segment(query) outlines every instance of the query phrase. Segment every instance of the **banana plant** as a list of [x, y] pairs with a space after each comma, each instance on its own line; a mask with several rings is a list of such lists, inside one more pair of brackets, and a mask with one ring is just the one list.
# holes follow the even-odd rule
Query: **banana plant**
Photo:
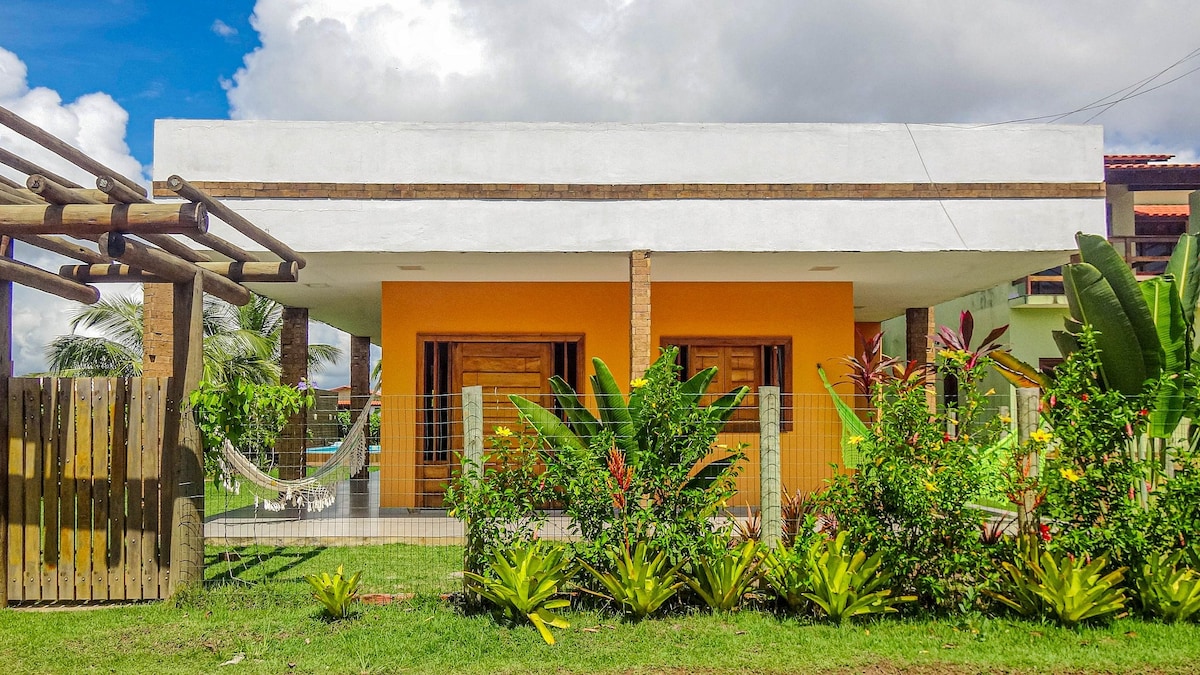
[[[1145, 392], [1149, 386], [1158, 386], [1155, 404], [1150, 412], [1149, 433], [1152, 438], [1168, 438], [1178, 425], [1186, 402], [1182, 374], [1191, 369], [1196, 306], [1200, 295], [1200, 245], [1195, 235], [1182, 234], [1163, 275], [1138, 282], [1128, 264], [1102, 236], [1078, 233], [1076, 237], [1082, 262], [1063, 266], [1064, 289], [1070, 312], [1063, 330], [1053, 336], [1065, 358], [1078, 348], [1076, 337], [1086, 323], [1095, 329], [1104, 386], [1132, 397]], [[1044, 384], [1047, 376], [1008, 354], [993, 355], [1002, 373], [1019, 387]]]
[[[602, 434], [612, 438], [624, 456], [624, 461], [635, 470], [650, 458], [666, 463], [678, 462], [680, 458], [661, 455], [669, 450], [662, 442], [663, 436], [655, 426], [655, 411], [646, 403], [647, 379], [637, 381], [626, 399], [608, 366], [599, 358], [593, 358], [594, 373], [589, 380], [597, 402], [599, 415], [594, 414], [581, 402], [579, 394], [562, 378], [555, 376], [549, 380], [549, 385], [566, 421], [553, 412], [521, 396], [513, 395], [509, 397], [521, 415], [552, 448], [592, 449], [592, 440]], [[744, 386], [733, 390], [706, 406], [699, 405], [717, 372], [717, 367], [700, 371], [678, 386], [679, 405], [699, 407], [713, 422], [724, 424], [750, 391]], [[731, 454], [707, 464], [693, 475], [688, 487], [700, 486], [712, 481], [731, 466], [739, 455]], [[663, 371], [674, 373], [677, 349], [668, 347], [646, 373], [648, 377], [663, 376]]]

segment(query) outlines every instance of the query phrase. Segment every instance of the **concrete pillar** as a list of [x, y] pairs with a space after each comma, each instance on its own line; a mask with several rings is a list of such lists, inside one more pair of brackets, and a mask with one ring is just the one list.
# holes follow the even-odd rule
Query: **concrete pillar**
[[[350, 379], [350, 408], [352, 415], [357, 415], [367, 403], [371, 395], [370, 386], [370, 336], [351, 336]], [[367, 463], [359, 473], [353, 477], [357, 479], [365, 479], [369, 477], [368, 467], [370, 463], [369, 446]], [[368, 447], [370, 442], [368, 437]]]
[[651, 362], [654, 352], [651, 342], [650, 252], [642, 250], [630, 252], [630, 308], [631, 312], [630, 337], [631, 378], [640, 378]]
[[[283, 310], [280, 351], [281, 384], [296, 386], [300, 381], [308, 379], [308, 327], [309, 313], [307, 308], [285, 306]], [[277, 449], [280, 478], [293, 480], [304, 476], [306, 465], [307, 411], [301, 411], [290, 418], [277, 444]]]
[[[462, 389], [462, 413], [464, 440], [463, 463], [464, 476], [468, 476], [472, 480], [477, 481], [482, 477], [484, 432], [483, 427], [483, 391], [481, 386], [469, 386]], [[468, 521], [464, 524], [466, 533], [467, 544], [464, 550], [464, 569], [480, 574], [476, 561], [481, 545], [472, 522]], [[468, 587], [464, 578], [464, 592], [468, 598], [472, 598], [473, 594], [467, 593]]]
[[779, 546], [783, 532], [782, 513], [782, 496], [780, 454], [780, 387], [764, 386], [759, 388], [760, 456], [760, 537], [762, 545], [769, 547]]
[[1126, 185], [1108, 184], [1106, 188], [1106, 204], [1108, 211], [1108, 236], [1131, 236], [1135, 235], [1134, 194]]
[[[1017, 388], [1016, 393], [1016, 403], [1018, 442], [1021, 447], [1027, 447], [1031, 435], [1038, 428], [1039, 412], [1038, 412], [1041, 390], [1036, 388]], [[1020, 534], [1031, 547], [1039, 541], [1038, 524], [1034, 517], [1035, 497], [1032, 490], [1025, 490], [1020, 497], [1021, 501], [1018, 505], [1018, 529]], [[1036, 478], [1038, 474], [1039, 458], [1037, 452], [1032, 452], [1019, 458], [1023, 474], [1029, 478]]]
[[143, 289], [143, 377], [170, 377], [173, 373], [174, 361], [173, 357], [174, 337], [174, 289], [171, 283], [145, 283]]
[[1187, 227], [1187, 232], [1193, 234], [1200, 234], [1200, 190], [1191, 192], [1188, 196], [1189, 208], [1189, 217]]

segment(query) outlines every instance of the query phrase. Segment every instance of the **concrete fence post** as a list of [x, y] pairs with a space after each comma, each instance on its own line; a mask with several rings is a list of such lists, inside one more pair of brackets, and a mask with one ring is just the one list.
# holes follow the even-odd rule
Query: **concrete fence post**
[[[1016, 411], [1018, 442], [1022, 447], [1028, 447], [1028, 442], [1033, 432], [1038, 428], [1039, 416], [1040, 388], [1016, 388]], [[1037, 524], [1033, 516], [1035, 495], [1032, 490], [1024, 489], [1021, 495], [1021, 501], [1018, 505], [1018, 527], [1020, 536], [1031, 544], [1037, 541]], [[1040, 461], [1037, 451], [1031, 451], [1019, 458], [1024, 476], [1028, 478], [1037, 478]]]
[[778, 546], [782, 538], [783, 529], [782, 516], [782, 495], [780, 457], [780, 388], [772, 386], [759, 387], [760, 457], [760, 511], [761, 543], [768, 547]]
[[[481, 480], [483, 465], [483, 392], [481, 386], [469, 386], [462, 389], [462, 413], [464, 438], [462, 462], [463, 475], [474, 482]], [[475, 535], [473, 523], [466, 521], [464, 525], [466, 544], [464, 551], [464, 569], [477, 573], [482, 573], [473, 563], [479, 548], [479, 543]], [[471, 600], [467, 581], [464, 576], [464, 595]]]

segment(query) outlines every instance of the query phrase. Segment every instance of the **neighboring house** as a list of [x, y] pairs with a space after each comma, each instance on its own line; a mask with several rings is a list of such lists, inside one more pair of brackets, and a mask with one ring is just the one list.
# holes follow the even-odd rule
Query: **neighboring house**
[[[1194, 221], [1189, 229], [1189, 213], [1200, 213], [1200, 164], [1173, 163], [1171, 154], [1141, 154], [1137, 155], [1105, 155], [1104, 160], [1107, 212], [1107, 237], [1140, 278], [1162, 273], [1181, 233], [1200, 231], [1200, 222]], [[1021, 360], [1044, 369], [1052, 367], [1061, 361], [1061, 354], [1052, 337], [1052, 331], [1064, 329], [1063, 321], [1069, 314], [1059, 266], [936, 306], [934, 312], [938, 324], [956, 325], [960, 311], [972, 311], [980, 337], [993, 327], [1008, 324], [1010, 329], [1002, 341]], [[893, 320], [884, 323], [886, 352], [901, 355], [904, 350], [904, 323]], [[1009, 391], [1004, 379], [993, 373], [989, 383], [1000, 392]]]
[[[715, 364], [722, 370], [714, 389], [775, 384], [784, 390], [783, 483], [793, 489], [818, 487], [839, 455], [838, 426], [815, 370], [819, 363], [841, 376], [840, 358], [854, 350], [854, 329], [876, 330], [880, 321], [1002, 283], [1066, 260], [1076, 231], [1105, 232], [1101, 128], [1093, 126], [1012, 125], [982, 128], [949, 125], [729, 124], [439, 124], [160, 120], [155, 127], [155, 194], [167, 197], [164, 169], [183, 175], [307, 255], [300, 283], [260, 287], [262, 293], [382, 347], [384, 357], [381, 507], [435, 507], [462, 443], [457, 393], [466, 385], [482, 385], [488, 393], [485, 427], [516, 420], [503, 395], [515, 392], [549, 404], [547, 378], [557, 373], [585, 391], [592, 356], [604, 358], [622, 384], [639, 375], [662, 345], [680, 345], [687, 373]], [[738, 483], [750, 504], [757, 500], [756, 436], [748, 435], [751, 464]], [[253, 250], [256, 245], [215, 224], [213, 230]]]

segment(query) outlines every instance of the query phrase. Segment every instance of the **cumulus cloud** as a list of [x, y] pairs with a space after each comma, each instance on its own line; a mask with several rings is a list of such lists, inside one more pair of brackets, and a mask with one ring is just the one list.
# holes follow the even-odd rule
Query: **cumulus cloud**
[[[26, 65], [13, 53], [0, 47], [0, 104], [78, 148], [113, 169], [136, 180], [144, 180], [141, 165], [131, 155], [124, 141], [129, 114], [108, 95], [103, 93], [86, 94], [71, 102], [64, 102], [57, 92], [43, 87], [29, 88]], [[18, 374], [46, 371], [45, 348], [54, 337], [69, 332], [68, 320], [79, 304], [17, 285], [14, 289], [13, 325], [13, 348], [14, 372]], [[41, 166], [87, 187], [94, 187], [94, 177], [4, 127], [0, 127], [0, 146]], [[16, 259], [53, 271], [60, 266], [74, 261], [18, 243], [15, 248]], [[108, 285], [101, 289], [104, 295], [138, 293], [139, 287], [132, 285]], [[9, 177], [23, 181], [25, 175], [1, 166], [0, 171]]]
[[[234, 118], [307, 119], [593, 121], [847, 121], [992, 122], [1072, 111], [1150, 76], [1186, 54], [1194, 44], [1200, 5], [1182, 1], [1142, 4], [1102, 0], [1081, 11], [1075, 5], [1024, 0], [990, 3], [857, 1], [800, 3], [787, 0], [654, 0], [508, 0], [258, 0], [252, 22], [262, 41], [227, 86]], [[1123, 103], [1098, 118], [1114, 143], [1194, 146], [1200, 134], [1200, 73]], [[1200, 64], [1196, 54], [1151, 87]], [[1082, 122], [1093, 113], [1080, 113], [1063, 121]]]

